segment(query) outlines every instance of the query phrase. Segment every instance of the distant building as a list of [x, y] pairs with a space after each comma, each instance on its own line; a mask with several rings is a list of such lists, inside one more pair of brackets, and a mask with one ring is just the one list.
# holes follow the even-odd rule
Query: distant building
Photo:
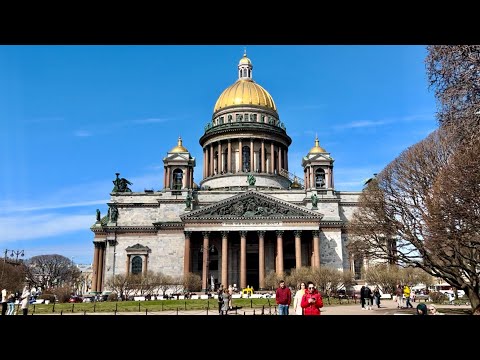
[[[199, 142], [203, 150], [202, 179], [199, 185], [193, 182], [196, 162], [180, 138], [164, 159], [163, 189], [158, 191], [132, 192], [118, 174], [109, 204], [109, 213], [90, 227], [94, 234], [94, 252], [92, 290], [103, 291], [105, 280], [116, 274], [138, 274], [151, 270], [173, 276], [181, 276], [190, 272], [200, 274], [204, 291], [214, 284], [238, 284], [241, 289], [249, 285], [256, 289], [265, 289], [265, 276], [271, 271], [282, 274], [299, 267], [327, 265], [340, 270], [357, 268], [347, 250], [348, 235], [345, 226], [357, 205], [360, 192], [335, 191], [333, 165], [334, 159], [320, 144], [318, 137], [311, 140], [314, 146], [302, 158], [303, 178], [298, 178], [289, 172], [289, 147], [292, 142], [280, 117], [272, 96], [253, 80], [253, 65], [245, 53], [238, 65], [238, 80], [222, 92], [215, 104], [211, 121], [204, 126], [205, 131]], [[185, 131], [181, 123], [178, 131]], [[302, 124], [294, 124], [299, 130]]]
[[77, 264], [76, 266], [81, 272], [80, 282], [78, 284], [76, 291], [77, 294], [84, 294], [92, 290], [91, 288], [92, 286], [93, 264]]

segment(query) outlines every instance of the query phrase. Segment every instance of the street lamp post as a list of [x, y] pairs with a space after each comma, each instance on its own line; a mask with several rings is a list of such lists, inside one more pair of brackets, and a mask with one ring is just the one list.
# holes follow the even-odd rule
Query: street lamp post
[[10, 259], [11, 257], [13, 261], [13, 257], [15, 256], [15, 262], [18, 262], [18, 258], [19, 256], [23, 257], [24, 255], [24, 250], [17, 250], [5, 249], [4, 254], [4, 262], [6, 262], [8, 252], [10, 252]]

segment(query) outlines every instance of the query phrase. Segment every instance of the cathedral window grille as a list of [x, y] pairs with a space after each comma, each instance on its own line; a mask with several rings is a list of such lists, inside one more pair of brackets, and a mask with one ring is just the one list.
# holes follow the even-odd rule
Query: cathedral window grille
[[251, 170], [250, 147], [248, 146], [243, 146], [242, 151], [242, 162], [243, 162], [242, 166], [242, 170], [246, 172], [250, 171]]
[[142, 258], [139, 256], [134, 256], [132, 260], [131, 267], [131, 272], [133, 275], [142, 273], [142, 269], [143, 263]]

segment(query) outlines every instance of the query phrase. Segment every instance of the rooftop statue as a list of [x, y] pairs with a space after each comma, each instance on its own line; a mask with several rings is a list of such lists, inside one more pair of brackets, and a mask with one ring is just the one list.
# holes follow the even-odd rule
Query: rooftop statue
[[116, 173], [116, 179], [112, 181], [114, 185], [112, 192], [132, 192], [132, 191], [129, 187], [128, 189], [128, 185], [132, 185], [134, 184], [124, 178], [119, 178], [120, 173]]

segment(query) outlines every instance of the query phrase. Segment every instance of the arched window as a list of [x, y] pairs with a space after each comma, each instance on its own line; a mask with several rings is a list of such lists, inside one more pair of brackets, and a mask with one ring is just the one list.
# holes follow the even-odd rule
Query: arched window
[[278, 166], [278, 152], [276, 151], [274, 151], [274, 173], [276, 174]]
[[363, 262], [363, 257], [359, 255], [358, 255], [354, 257], [354, 276], [355, 280], [362, 279], [362, 271], [364, 260]]
[[218, 151], [215, 151], [214, 154], [214, 175], [217, 175], [219, 172], [218, 167], [219, 169], [219, 164], [220, 164]]
[[242, 170], [246, 172], [251, 171], [250, 151], [250, 147], [248, 146], [243, 146], [242, 151], [242, 159], [243, 163], [242, 166]]
[[228, 149], [225, 149], [223, 152], [223, 171], [226, 172], [227, 172], [228, 168]]
[[324, 170], [320, 168], [321, 169], [317, 169], [315, 173], [315, 188], [324, 188], [325, 186], [325, 172]]
[[135, 275], [136, 274], [141, 274], [142, 272], [142, 264], [143, 262], [141, 257], [139, 256], [134, 256], [132, 260], [131, 267], [131, 273]]
[[182, 189], [183, 179], [183, 173], [181, 169], [175, 169], [173, 172], [173, 187], [171, 187], [175, 190], [179, 190]]

